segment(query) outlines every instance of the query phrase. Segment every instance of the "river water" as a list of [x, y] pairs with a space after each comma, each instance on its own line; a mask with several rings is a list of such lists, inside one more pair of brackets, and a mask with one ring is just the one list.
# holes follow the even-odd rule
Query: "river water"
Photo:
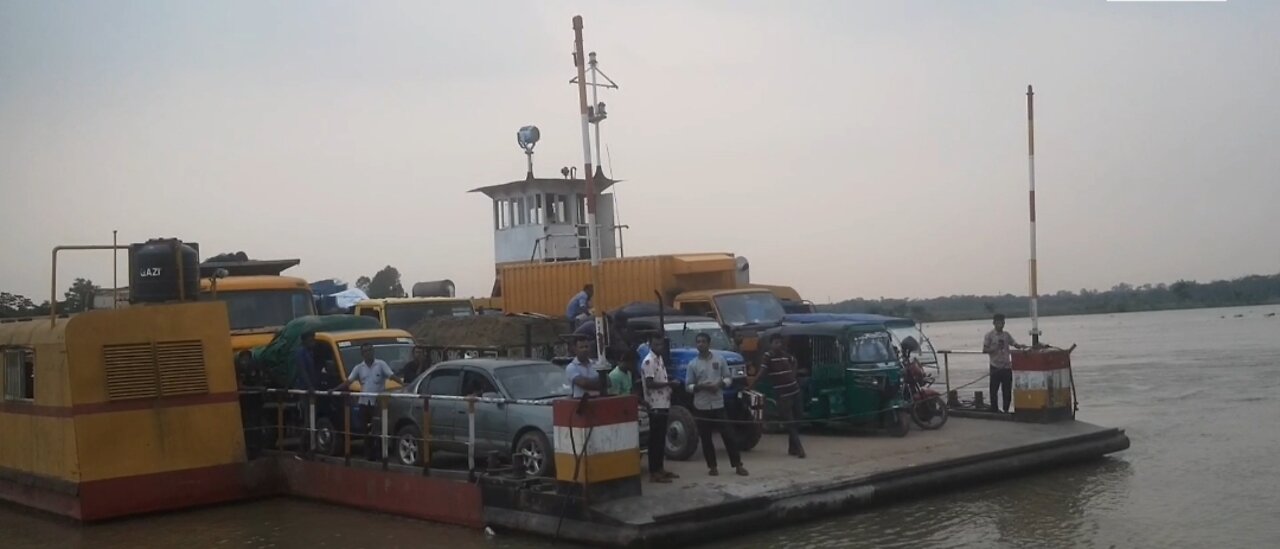
[[[1045, 318], [1041, 325], [1046, 342], [1065, 347], [1078, 342], [1073, 358], [1082, 420], [1126, 429], [1133, 446], [1128, 450], [1097, 462], [910, 501], [871, 512], [798, 524], [793, 527], [734, 538], [708, 547], [1086, 547], [1280, 547], [1280, 398], [1280, 306]], [[295, 500], [277, 499], [84, 526], [9, 506], [0, 506], [0, 548], [43, 548], [225, 547], [298, 549], [341, 548], [447, 547], [456, 549], [557, 546], [549, 541], [506, 535], [489, 538], [474, 531]], [[925, 326], [937, 348], [976, 349], [989, 322], [955, 322]], [[952, 379], [958, 384], [977, 378], [986, 368], [981, 356], [952, 363]], [[1014, 319], [1008, 329], [1025, 341], [1030, 322]], [[966, 391], [985, 389], [985, 380]]]

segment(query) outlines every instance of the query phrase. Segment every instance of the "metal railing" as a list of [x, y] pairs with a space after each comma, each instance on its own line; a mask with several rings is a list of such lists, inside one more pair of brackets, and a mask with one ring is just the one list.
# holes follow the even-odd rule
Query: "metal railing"
[[[950, 394], [952, 390], [950, 372], [949, 368], [951, 355], [986, 355], [982, 351], [972, 350], [937, 350], [936, 353], [943, 356], [943, 361], [944, 375], [946, 387], [946, 394]], [[975, 383], [976, 381], [969, 384]]]
[[[242, 409], [242, 413], [265, 413], [274, 407], [274, 450], [285, 451], [286, 431], [300, 429], [305, 432], [307, 444], [303, 445], [303, 453], [313, 455], [318, 449], [317, 402], [319, 398], [341, 398], [342, 422], [342, 456], [346, 465], [351, 465], [352, 436], [362, 437], [366, 445], [376, 437], [379, 442], [381, 463], [385, 470], [389, 467], [391, 432], [389, 403], [396, 400], [414, 400], [422, 402], [420, 449], [422, 473], [429, 476], [431, 464], [431, 401], [463, 402], [467, 404], [466, 411], [468, 422], [466, 445], [468, 472], [475, 473], [476, 423], [476, 405], [482, 403], [551, 406], [555, 399], [531, 400], [468, 396], [433, 395], [399, 392], [384, 392], [380, 393], [347, 391], [264, 388], [240, 390], [240, 395], [264, 395], [260, 409], [251, 411]], [[363, 435], [355, 433], [352, 428], [352, 416], [353, 406], [348, 404], [349, 399], [374, 398], [380, 425], [379, 433], [372, 433], [367, 427]], [[294, 405], [305, 403], [305, 425], [299, 426], [296, 420], [286, 421], [286, 410]], [[370, 424], [372, 418], [364, 418]]]

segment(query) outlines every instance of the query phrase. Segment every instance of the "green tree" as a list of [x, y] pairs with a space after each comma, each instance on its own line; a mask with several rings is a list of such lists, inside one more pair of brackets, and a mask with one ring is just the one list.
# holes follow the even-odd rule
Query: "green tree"
[[76, 278], [71, 286], [64, 294], [65, 301], [61, 305], [62, 312], [70, 313], [87, 311], [91, 306], [95, 292], [100, 288], [90, 280], [82, 278]]
[[[405, 297], [405, 292], [401, 283], [400, 273], [393, 267], [389, 265], [376, 273], [369, 282], [365, 291], [371, 298]], [[359, 280], [356, 285], [359, 286]]]

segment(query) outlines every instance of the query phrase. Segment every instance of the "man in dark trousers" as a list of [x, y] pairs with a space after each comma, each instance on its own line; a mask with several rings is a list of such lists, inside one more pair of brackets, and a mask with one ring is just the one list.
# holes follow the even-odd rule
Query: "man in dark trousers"
[[[995, 314], [993, 318], [994, 329], [986, 334], [983, 345], [983, 352], [989, 355], [990, 373], [990, 399], [992, 412], [1002, 411], [1008, 414], [1012, 399], [1012, 389], [1011, 348], [1022, 349], [1026, 346], [1017, 343], [1011, 334], [1004, 331], [1005, 319], [1004, 314]], [[997, 408], [997, 390], [1003, 398], [1003, 407]]]
[[643, 394], [649, 409], [649, 426], [647, 450], [649, 472], [651, 481], [657, 483], [668, 483], [679, 476], [665, 470], [665, 444], [671, 401], [672, 389], [677, 383], [669, 380], [663, 355], [665, 351], [665, 336], [659, 332], [650, 337], [649, 352], [643, 359], [641, 365], [641, 381], [644, 389]]
[[739, 476], [747, 476], [748, 472], [743, 466], [732, 428], [728, 425], [724, 402], [723, 390], [731, 385], [731, 374], [725, 361], [710, 352], [710, 336], [705, 333], [698, 333], [695, 338], [698, 354], [688, 366], [686, 382], [687, 388], [693, 395], [694, 413], [706, 463], [709, 469], [709, 475], [718, 476], [716, 452], [712, 442], [713, 431], [719, 431], [731, 464]]
[[788, 432], [788, 454], [802, 459], [806, 457], [799, 435], [799, 427], [797, 423], [804, 415], [800, 386], [798, 382], [798, 363], [793, 356], [785, 350], [784, 339], [781, 334], [773, 334], [770, 338], [770, 349], [761, 356], [759, 373], [752, 384], [752, 391], [759, 381], [767, 376], [776, 398], [776, 404], [779, 416]]

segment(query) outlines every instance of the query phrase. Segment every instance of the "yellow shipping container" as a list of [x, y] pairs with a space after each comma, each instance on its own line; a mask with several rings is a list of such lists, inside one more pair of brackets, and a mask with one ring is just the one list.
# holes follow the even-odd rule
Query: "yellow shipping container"
[[[654, 301], [657, 290], [668, 305], [679, 293], [698, 290], [726, 290], [737, 288], [735, 255], [728, 253], [706, 253], [700, 254], [647, 256], [607, 259], [601, 261], [599, 283], [593, 301], [593, 307], [611, 310], [636, 301]], [[509, 264], [500, 267], [501, 296], [504, 310], [509, 313], [536, 313], [554, 316], [563, 316], [569, 300], [591, 281], [590, 262], [585, 261]]]

